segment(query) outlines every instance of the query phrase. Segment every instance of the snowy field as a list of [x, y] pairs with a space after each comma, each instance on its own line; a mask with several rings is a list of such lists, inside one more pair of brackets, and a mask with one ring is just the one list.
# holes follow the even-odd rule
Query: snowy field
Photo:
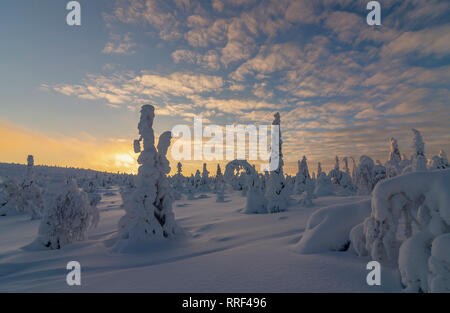
[[[27, 246], [36, 238], [39, 221], [30, 221], [29, 216], [0, 217], [0, 292], [397, 292], [401, 290], [400, 279], [394, 269], [382, 268], [382, 286], [368, 286], [366, 282], [366, 265], [368, 261], [349, 250], [344, 252], [334, 251], [311, 254], [298, 254], [298, 244], [305, 229], [308, 217], [318, 209], [342, 204], [350, 206], [370, 198], [366, 197], [324, 197], [316, 200], [312, 208], [291, 207], [289, 211], [277, 214], [244, 214], [245, 198], [238, 192], [226, 195], [225, 203], [217, 204], [213, 195], [206, 199], [175, 201], [174, 206], [176, 220], [186, 233], [182, 238], [171, 239], [169, 244], [139, 246], [139, 252], [115, 253], [107, 241], [115, 235], [119, 218], [125, 213], [120, 207], [122, 201], [117, 187], [101, 190], [102, 200], [99, 206], [101, 216], [99, 226], [89, 232], [89, 240], [72, 244], [60, 250], [38, 251], [27, 251]], [[82, 267], [82, 286], [70, 287], [66, 284], [66, 264], [73, 260], [79, 261]]]
[[[171, 131], [161, 134], [155, 147], [153, 128], [154, 108], [148, 105], [142, 107], [139, 128], [141, 137], [133, 142], [140, 166], [137, 176], [105, 173], [77, 169], [34, 166], [34, 156], [28, 155], [27, 166], [0, 164], [0, 292], [291, 292], [450, 292], [450, 165], [444, 151], [428, 160], [424, 154], [424, 145], [420, 132], [413, 129], [415, 152], [411, 160], [402, 158], [395, 140], [391, 139], [391, 152], [384, 166], [367, 156], [361, 156], [357, 166], [354, 158], [352, 173], [344, 156], [342, 172], [338, 155], [333, 169], [327, 175], [318, 163], [317, 174], [310, 176], [306, 156], [299, 162], [296, 177], [283, 174], [281, 144], [275, 155], [279, 160], [278, 167], [270, 172], [258, 173], [253, 165], [244, 160], [233, 160], [226, 164], [224, 174], [218, 164], [215, 176], [211, 176], [206, 163], [190, 177], [182, 175], [182, 163], [177, 163], [177, 174], [169, 176], [171, 170], [167, 154], [171, 138]], [[70, 287], [66, 281], [67, 263], [75, 261], [81, 265], [81, 284]], [[274, 125], [280, 125], [279, 113], [274, 116]]]

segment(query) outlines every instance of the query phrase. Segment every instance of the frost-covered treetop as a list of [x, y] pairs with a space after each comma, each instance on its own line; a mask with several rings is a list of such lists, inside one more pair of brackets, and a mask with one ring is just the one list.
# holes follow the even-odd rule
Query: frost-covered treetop
[[348, 161], [348, 157], [344, 157], [343, 160], [344, 164], [344, 168], [343, 169], [345, 173], [349, 174], [350, 170], [349, 171]]
[[154, 142], [153, 121], [155, 116], [154, 111], [154, 107], [151, 105], [143, 105], [141, 109], [141, 112], [140, 121], [138, 125], [139, 134], [140, 134], [142, 139], [144, 139], [144, 150], [146, 150], [146, 145], [155, 147], [154, 146]]
[[28, 180], [27, 184], [28, 183], [29, 183], [33, 180], [34, 172], [34, 159], [33, 155], [28, 155], [27, 160], [27, 167], [26, 180]]
[[389, 161], [391, 161], [400, 162], [402, 158], [401, 159], [401, 154], [399, 150], [397, 141], [395, 138], [391, 138], [390, 141], [390, 148]]
[[222, 176], [222, 174], [220, 164], [219, 165], [218, 163], [217, 168], [216, 176]]
[[277, 111], [274, 115], [274, 120], [272, 124], [273, 125], [280, 125], [280, 113], [278, 112]]
[[207, 164], [205, 163], [203, 163], [203, 174], [205, 175], [209, 174], [209, 171], [207, 169]]
[[159, 138], [159, 140], [157, 148], [158, 152], [162, 155], [167, 155], [167, 152], [170, 145], [170, 143], [172, 136], [170, 131], [165, 131]]
[[425, 154], [425, 145], [423, 141], [421, 133], [417, 130], [416, 129], [412, 129], [414, 136], [413, 142], [415, 150], [415, 155], [419, 155], [424, 156]]
[[340, 168], [339, 162], [339, 158], [337, 155], [335, 158], [335, 170], [339, 170]]
[[27, 160], [28, 167], [29, 166], [34, 166], [34, 159], [33, 155], [28, 155]]
[[317, 176], [319, 176], [322, 172], [321, 162], [318, 162]]
[[302, 175], [306, 178], [310, 178], [309, 170], [308, 168], [306, 155], [305, 157], [304, 155], [301, 161], [299, 161], [299, 164], [298, 173]]

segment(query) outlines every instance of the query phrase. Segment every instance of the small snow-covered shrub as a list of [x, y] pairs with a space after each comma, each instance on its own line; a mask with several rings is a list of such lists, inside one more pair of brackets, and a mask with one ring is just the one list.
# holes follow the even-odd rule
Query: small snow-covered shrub
[[432, 157], [430, 161], [428, 166], [428, 170], [437, 170], [446, 169], [450, 168], [450, 165], [447, 158], [446, 154], [442, 149], [439, 154], [440, 155], [434, 156]]
[[303, 254], [316, 253], [326, 251], [342, 251], [348, 249], [350, 242], [350, 232], [354, 226], [362, 222], [370, 213], [370, 200], [364, 200], [350, 205], [339, 205], [322, 208], [313, 213], [308, 220], [306, 229], [300, 241], [297, 246], [298, 251]]
[[314, 196], [317, 197], [321, 197], [328, 196], [333, 194], [333, 186], [329, 178], [324, 172], [320, 172], [317, 177], [317, 178], [314, 191]]
[[311, 197], [311, 193], [307, 192], [309, 191], [304, 191], [301, 196], [299, 200], [299, 205], [302, 207], [309, 207], [313, 206], [313, 203]]
[[35, 245], [51, 249], [59, 249], [66, 245], [77, 241], [81, 241], [87, 239], [87, 232], [90, 227], [96, 226], [99, 216], [98, 210], [90, 205], [87, 194], [79, 189], [75, 181], [71, 180], [65, 187], [63, 191], [55, 200], [52, 206], [47, 209], [41, 222], [39, 228], [38, 237], [35, 242]]
[[257, 173], [254, 171], [252, 171], [248, 180], [249, 184], [248, 187], [249, 189], [247, 195], [246, 206], [245, 213], [267, 213], [266, 205], [264, 195], [261, 189], [261, 183]]

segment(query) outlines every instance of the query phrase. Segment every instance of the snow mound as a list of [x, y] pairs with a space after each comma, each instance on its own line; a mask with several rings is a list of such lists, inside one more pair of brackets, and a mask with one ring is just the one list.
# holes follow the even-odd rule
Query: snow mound
[[306, 229], [300, 241], [297, 246], [297, 251], [303, 254], [309, 254], [327, 251], [342, 251], [347, 249], [350, 241], [349, 236], [351, 231], [354, 226], [362, 222], [370, 213], [370, 200], [366, 199], [349, 205], [339, 205], [322, 208], [313, 213], [308, 220]]

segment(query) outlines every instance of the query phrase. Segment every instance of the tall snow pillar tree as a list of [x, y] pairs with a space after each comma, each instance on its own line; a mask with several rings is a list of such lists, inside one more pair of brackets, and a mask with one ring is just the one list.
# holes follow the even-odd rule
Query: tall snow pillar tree
[[413, 144], [414, 146], [414, 153], [412, 161], [412, 170], [413, 172], [422, 171], [426, 171], [427, 169], [426, 164], [427, 166], [427, 160], [425, 156], [425, 145], [423, 141], [421, 133], [417, 130], [416, 129], [412, 129], [414, 136]]
[[272, 149], [271, 153], [270, 162], [277, 162], [273, 160], [278, 160], [277, 168], [270, 172], [268, 187], [266, 191], [266, 196], [268, 203], [267, 209], [269, 213], [274, 213], [286, 211], [288, 206], [289, 200], [289, 196], [288, 189], [286, 187], [283, 170], [283, 162], [282, 145], [280, 124], [280, 114], [277, 112], [274, 116], [274, 121], [271, 125], [278, 126], [278, 134], [272, 134], [272, 141], [277, 138], [278, 140], [278, 151]]
[[[140, 166], [138, 170], [137, 181], [137, 185], [133, 194], [124, 204], [124, 208], [126, 213], [119, 222], [119, 245], [140, 241], [145, 241], [153, 239], [173, 237], [179, 230], [176, 224], [172, 210], [172, 197], [166, 175], [170, 171], [169, 162], [166, 157], [167, 150], [170, 144], [171, 135], [169, 131], [164, 133], [159, 137], [158, 152], [155, 147], [153, 126], [154, 114], [154, 107], [150, 105], [144, 105], [141, 109], [141, 115], [138, 127], [140, 138], [134, 142], [135, 153], [140, 153], [138, 160]], [[143, 149], [141, 152], [140, 142], [143, 141]]]

